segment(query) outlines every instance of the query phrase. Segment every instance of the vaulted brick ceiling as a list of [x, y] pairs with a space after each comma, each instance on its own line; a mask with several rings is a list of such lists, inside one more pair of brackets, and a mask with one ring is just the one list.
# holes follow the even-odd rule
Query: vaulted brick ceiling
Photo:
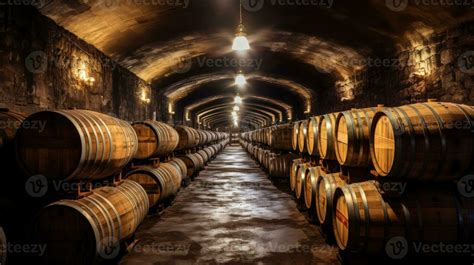
[[[352, 59], [393, 55], [401, 45], [415, 45], [423, 40], [423, 35], [473, 18], [473, 12], [468, 7], [448, 8], [441, 6], [410, 5], [402, 12], [392, 11], [383, 0], [326, 0], [319, 3], [332, 3], [331, 5], [305, 6], [273, 5], [273, 1], [264, 1], [263, 7], [256, 11], [244, 10], [244, 18], [252, 48], [246, 55], [247, 64], [241, 68], [249, 77], [249, 88], [242, 92], [255, 101], [268, 107], [282, 108], [272, 100], [291, 106], [297, 117], [307, 112], [316, 113], [321, 101], [333, 103], [342, 100], [329, 90], [334, 90], [334, 83], [349, 78], [359, 66], [348, 63]], [[150, 82], [168, 101], [175, 105], [180, 115], [197, 115], [213, 106], [225, 103], [229, 99], [221, 95], [234, 94], [236, 89], [232, 85], [232, 80], [238, 68], [230, 66], [214, 66], [207, 63], [206, 59], [221, 60], [242, 59], [231, 50], [234, 29], [238, 23], [239, 0], [180, 0], [181, 6], [159, 4], [165, 1], [91, 0], [55, 0], [40, 8], [41, 12], [81, 38], [95, 46], [146, 81]], [[204, 99], [216, 98], [203, 106], [189, 108]], [[288, 108], [282, 110], [287, 119]], [[246, 112], [256, 114], [250, 107]], [[148, 5], [142, 3], [156, 3]]]

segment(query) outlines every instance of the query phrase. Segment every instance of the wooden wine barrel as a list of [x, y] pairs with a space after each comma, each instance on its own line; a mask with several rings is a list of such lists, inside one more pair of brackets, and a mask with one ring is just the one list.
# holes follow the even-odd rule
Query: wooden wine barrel
[[118, 249], [121, 242], [131, 237], [148, 212], [149, 206], [147, 195], [144, 189], [136, 182], [126, 179], [122, 184], [116, 187], [105, 187], [94, 190], [92, 194], [79, 200], [62, 200], [49, 205], [43, 209], [35, 220], [32, 231], [35, 242], [47, 246], [44, 253], [40, 258], [47, 264], [72, 264], [76, 265], [97, 264], [104, 260], [116, 258], [118, 254]]
[[206, 165], [209, 160], [209, 157], [207, 153], [203, 150], [199, 150], [196, 154], [201, 156], [205, 166], [205, 163]]
[[408, 243], [408, 247], [412, 247], [414, 243], [433, 244], [458, 244], [469, 243], [474, 240], [474, 224], [472, 216], [474, 211], [473, 199], [458, 197], [446, 191], [430, 190], [425, 187], [421, 190], [414, 191], [398, 199], [384, 199], [380, 193], [376, 181], [347, 185], [336, 190], [334, 200], [333, 229], [338, 246], [342, 250], [353, 252], [376, 253], [384, 253], [387, 242], [394, 237], [404, 237]]
[[318, 146], [319, 130], [320, 118], [319, 116], [315, 116], [310, 118], [308, 123], [306, 140], [307, 148], [309, 154], [314, 156], [319, 155]]
[[0, 264], [4, 265], [5, 263], [6, 265], [6, 261], [8, 250], [8, 244], [6, 236], [2, 227], [0, 227]]
[[291, 124], [286, 124], [284, 125], [279, 125], [274, 128], [271, 132], [270, 135], [270, 139], [269, 146], [273, 149], [278, 150], [289, 151], [293, 151], [292, 142], [292, 138], [293, 128]]
[[371, 129], [370, 143], [371, 155], [375, 169], [382, 177], [395, 178], [405, 178], [428, 181], [444, 181], [456, 179], [473, 171], [474, 163], [474, 109], [469, 106], [451, 103], [428, 102], [404, 106], [396, 108], [388, 108], [378, 112], [374, 117]]
[[177, 169], [173, 166], [176, 169], [172, 171], [168, 170], [171, 169], [165, 165], [161, 164], [160, 167], [156, 168], [147, 166], [132, 171], [127, 174], [126, 179], [134, 181], [141, 185], [145, 190], [147, 194], [149, 202], [149, 206], [151, 207], [168, 199], [177, 193], [181, 185], [181, 172], [177, 173]]
[[296, 180], [299, 167], [299, 165], [303, 163], [304, 162], [303, 159], [294, 159], [292, 163], [290, 174], [290, 188], [292, 192], [295, 191], [296, 187]]
[[298, 133], [298, 149], [300, 153], [308, 153], [307, 144], [306, 138], [307, 140], [308, 121], [305, 120], [300, 122], [300, 127]]
[[315, 202], [316, 208], [317, 217], [321, 225], [329, 226], [332, 224], [333, 204], [333, 200], [334, 194], [337, 188], [347, 185], [344, 179], [340, 173], [336, 173], [330, 174], [322, 173], [318, 179], [316, 186], [317, 196], [315, 197], [316, 203]]
[[319, 129], [318, 140], [318, 148], [319, 154], [322, 159], [329, 160], [336, 160], [335, 147], [335, 136], [334, 132], [335, 124], [338, 113], [330, 113], [332, 114], [327, 114], [320, 117]]
[[299, 151], [298, 142], [299, 131], [300, 127], [301, 121], [297, 121], [293, 123], [292, 136], [292, 147], [294, 151]]
[[175, 150], [178, 145], [179, 141], [179, 136], [177, 131], [172, 127], [164, 123], [156, 121], [145, 121], [141, 122], [137, 122], [132, 125], [138, 137], [138, 150], [135, 156], [136, 159], [147, 159], [164, 155], [171, 153]]
[[195, 147], [199, 145], [200, 140], [200, 136], [198, 132], [194, 128], [183, 126], [175, 126], [175, 130], [178, 132], [179, 138], [179, 142], [177, 147], [176, 150], [181, 150], [190, 149]]
[[325, 173], [320, 166], [316, 166], [318, 167], [309, 167], [307, 170], [307, 174], [305, 175], [304, 184], [304, 199], [306, 207], [310, 210], [312, 214], [316, 215], [316, 197], [318, 196], [317, 183], [320, 177], [324, 175]]
[[270, 158], [269, 165], [269, 176], [272, 178], [288, 178], [290, 174], [290, 170], [292, 165], [292, 161], [297, 158], [297, 156], [293, 154], [280, 154]]
[[186, 164], [187, 168], [188, 176], [191, 177], [195, 176], [200, 170], [204, 168], [204, 164], [201, 156], [194, 154], [189, 154], [187, 155], [178, 157]]
[[185, 162], [179, 158], [175, 158], [177, 157], [170, 159], [169, 163], [174, 164], [181, 172], [181, 174], [184, 180], [186, 178], [188, 173], [187, 172], [187, 166]]
[[382, 108], [368, 108], [366, 109], [354, 109], [350, 111], [346, 111], [339, 114], [336, 120], [335, 131], [336, 142], [335, 149], [338, 162], [342, 165], [356, 167], [368, 167], [372, 165], [370, 154], [370, 131], [372, 120], [376, 112]]
[[18, 130], [16, 140], [16, 149], [17, 157], [20, 167], [29, 175], [43, 175], [50, 179], [66, 180], [70, 181], [83, 179], [96, 180], [111, 176], [120, 172], [124, 166], [128, 164], [135, 155], [138, 147], [138, 140], [135, 131], [129, 123], [100, 113], [86, 110], [65, 110], [61, 111], [45, 111], [36, 113], [25, 119], [24, 123], [42, 122], [45, 128], [28, 128], [24, 126]]
[[[11, 111], [7, 109], [0, 109], [0, 149], [6, 146], [11, 145], [15, 137], [16, 132], [26, 117], [24, 114], [17, 112]], [[37, 124], [38, 126], [41, 124]]]
[[295, 179], [296, 183], [295, 190], [295, 195], [296, 199], [304, 201], [304, 197], [305, 181], [308, 170], [310, 166], [309, 163], [303, 163], [299, 165], [296, 175]]
[[203, 151], [207, 154], [208, 158], [208, 161], [210, 161], [214, 154], [214, 150], [211, 148], [204, 148]]

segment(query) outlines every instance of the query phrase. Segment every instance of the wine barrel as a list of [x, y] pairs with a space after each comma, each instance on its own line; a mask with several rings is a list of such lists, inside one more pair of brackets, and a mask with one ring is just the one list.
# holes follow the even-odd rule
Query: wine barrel
[[297, 156], [293, 154], [280, 154], [270, 158], [269, 165], [269, 174], [271, 178], [286, 178], [290, 175], [290, 171], [293, 159], [297, 159]]
[[164, 123], [156, 121], [144, 121], [133, 123], [132, 125], [138, 137], [138, 150], [135, 156], [136, 159], [147, 159], [164, 155], [171, 153], [175, 150], [178, 145], [179, 141], [179, 136], [177, 131], [172, 127]]
[[336, 241], [340, 249], [349, 252], [362, 252], [372, 254], [384, 253], [387, 242], [394, 237], [402, 237], [406, 239], [410, 248], [414, 243], [433, 244], [456, 244], [469, 243], [474, 240], [474, 224], [472, 216], [474, 209], [473, 199], [458, 197], [445, 191], [423, 189], [408, 194], [398, 199], [384, 199], [379, 191], [378, 184], [374, 181], [353, 184], [338, 188], [335, 192], [333, 210], [333, 227]]
[[300, 153], [308, 153], [307, 144], [307, 140], [306, 142], [307, 137], [308, 123], [309, 122], [305, 120], [300, 122], [300, 127], [298, 133], [298, 149]]
[[[17, 129], [19, 128], [26, 117], [24, 114], [18, 112], [14, 112], [7, 109], [0, 109], [0, 149], [11, 144], [14, 140]], [[32, 126], [35, 125], [40, 126], [40, 124], [31, 124]]]
[[295, 191], [296, 187], [296, 180], [299, 167], [300, 164], [304, 163], [303, 159], [294, 159], [292, 163], [290, 174], [290, 187], [291, 191]]
[[32, 231], [35, 242], [47, 246], [44, 253], [41, 257], [47, 264], [72, 264], [76, 265], [97, 264], [104, 260], [116, 258], [119, 253], [118, 249], [121, 242], [131, 237], [148, 212], [149, 206], [146, 192], [137, 182], [126, 180], [116, 187], [105, 187], [94, 190], [92, 194], [79, 200], [62, 200], [49, 205], [42, 210], [35, 220]]
[[304, 196], [305, 206], [310, 210], [312, 214], [316, 214], [316, 197], [318, 196], [317, 183], [320, 177], [324, 175], [325, 174], [321, 167], [317, 166], [318, 167], [309, 167], [307, 170], [307, 174], [305, 175], [304, 184]]
[[335, 136], [334, 132], [335, 124], [338, 113], [332, 113], [321, 116], [319, 125], [318, 144], [318, 148], [319, 154], [322, 159], [329, 160], [336, 160], [335, 147]]
[[8, 244], [6, 236], [2, 227], [0, 227], [0, 264], [2, 265], [6, 264], [6, 260], [8, 251]]
[[270, 141], [269, 146], [274, 149], [277, 150], [289, 151], [293, 151], [292, 142], [292, 138], [293, 128], [291, 124], [284, 124], [286, 125], [281, 125], [277, 126], [271, 131], [270, 136]]
[[326, 174], [325, 173], [320, 175], [317, 182], [316, 186], [317, 196], [315, 197], [316, 203], [316, 211], [318, 220], [321, 225], [330, 226], [332, 223], [332, 217], [333, 211], [332, 207], [334, 194], [337, 188], [347, 185], [340, 173]]
[[214, 154], [214, 149], [210, 148], [204, 148], [203, 151], [207, 154], [208, 158], [208, 161], [210, 161], [212, 157], [213, 157], [215, 153]]
[[209, 157], [207, 153], [203, 150], [199, 150], [196, 154], [202, 157], [203, 163], [205, 166], [209, 160]]
[[298, 140], [300, 125], [301, 121], [297, 121], [295, 122], [294, 122], [292, 126], [293, 126], [292, 131], [292, 148], [294, 151], [298, 151], [299, 149], [298, 144]]
[[367, 108], [365, 109], [354, 109], [350, 111], [346, 111], [339, 114], [336, 120], [335, 131], [336, 143], [335, 147], [336, 157], [339, 163], [344, 166], [361, 167], [368, 167], [372, 165], [370, 154], [370, 131], [372, 120], [376, 112], [381, 109], [375, 108]]
[[296, 199], [304, 201], [304, 197], [305, 181], [308, 170], [310, 166], [309, 163], [304, 163], [300, 164], [297, 171], [295, 180], [296, 182], [295, 191], [295, 195]]
[[162, 164], [157, 168], [147, 166], [139, 168], [128, 173], [126, 179], [134, 181], [141, 185], [146, 191], [150, 207], [154, 206], [168, 199], [177, 193], [181, 185], [181, 172], [176, 173], [177, 169], [170, 171], [170, 168]]
[[381, 110], [374, 117], [371, 129], [370, 144], [371, 154], [374, 166], [380, 176], [390, 178], [404, 178], [428, 181], [446, 181], [456, 179], [473, 171], [474, 163], [474, 109], [469, 106], [451, 103], [428, 102]]
[[188, 154], [188, 155], [177, 157], [180, 159], [186, 164], [187, 168], [187, 172], [189, 177], [192, 177], [196, 175], [200, 170], [204, 168], [204, 166], [203, 161], [201, 156], [194, 154]]
[[180, 159], [175, 157], [170, 160], [169, 163], [174, 164], [181, 172], [181, 176], [182, 174], [183, 179], [187, 177], [187, 167], [183, 160]]
[[[138, 147], [138, 140], [135, 131], [129, 123], [107, 115], [87, 110], [65, 110], [61, 111], [45, 111], [36, 113], [25, 119], [24, 126], [17, 131], [16, 142], [16, 149], [17, 157], [20, 167], [29, 175], [43, 175], [50, 179], [54, 179], [71, 181], [84, 179], [95, 180], [111, 176], [120, 172], [124, 166], [128, 164], [135, 155]], [[29, 128], [25, 125], [40, 122], [44, 124], [44, 128]]]
[[200, 136], [198, 132], [198, 131], [193, 128], [184, 126], [175, 126], [175, 130], [178, 132], [179, 138], [179, 142], [177, 147], [176, 150], [181, 150], [190, 149], [195, 147], [199, 145], [200, 140]]
[[315, 116], [310, 118], [308, 123], [307, 130], [307, 134], [306, 138], [307, 142], [307, 149], [309, 154], [314, 156], [319, 155], [318, 146], [319, 130], [320, 118], [319, 116]]

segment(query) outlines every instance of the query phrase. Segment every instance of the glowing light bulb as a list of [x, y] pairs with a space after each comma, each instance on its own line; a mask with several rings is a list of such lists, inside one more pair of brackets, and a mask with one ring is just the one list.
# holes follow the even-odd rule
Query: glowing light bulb
[[248, 40], [246, 36], [245, 35], [241, 35], [242, 33], [238, 34], [237, 34], [233, 42], [233, 44], [232, 49], [235, 51], [245, 51], [250, 49], [250, 45]]
[[240, 105], [242, 104], [242, 99], [238, 94], [236, 97], [235, 95], [234, 102], [235, 104]]
[[246, 82], [246, 77], [242, 74], [241, 73], [239, 74], [235, 77], [235, 84], [238, 86], [242, 86], [246, 85], [247, 81]]
[[240, 111], [240, 107], [236, 105], [237, 106], [234, 106], [233, 110], [236, 112]]

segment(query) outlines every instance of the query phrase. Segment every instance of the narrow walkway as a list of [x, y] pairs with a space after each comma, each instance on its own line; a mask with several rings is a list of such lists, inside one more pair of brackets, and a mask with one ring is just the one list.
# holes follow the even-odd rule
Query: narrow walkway
[[120, 265], [195, 264], [326, 264], [338, 264], [335, 248], [328, 246], [320, 235], [316, 226], [310, 225], [298, 210], [291, 196], [277, 189], [253, 160], [245, 152], [240, 146], [230, 146], [221, 152], [215, 160], [211, 162], [195, 181], [187, 188], [179, 194], [174, 204], [159, 217], [148, 218], [136, 233], [140, 241], [133, 251], [122, 259]]

